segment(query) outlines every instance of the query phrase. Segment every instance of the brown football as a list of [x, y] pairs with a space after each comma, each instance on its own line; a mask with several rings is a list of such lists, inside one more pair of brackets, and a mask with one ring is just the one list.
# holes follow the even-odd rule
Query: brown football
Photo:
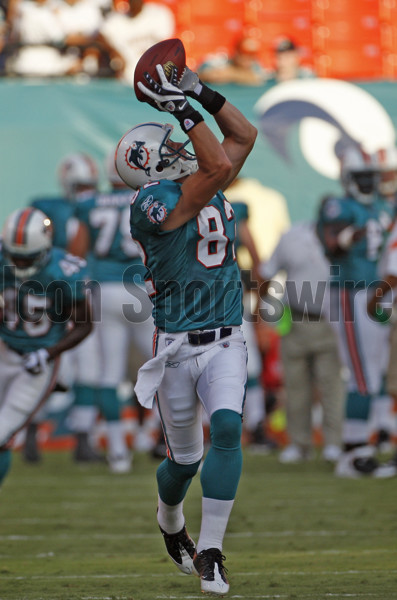
[[148, 85], [144, 75], [147, 71], [155, 81], [160, 82], [156, 68], [156, 64], [161, 64], [168, 79], [171, 74], [171, 67], [176, 66], [178, 70], [178, 77], [180, 78], [186, 65], [186, 55], [184, 46], [181, 40], [177, 38], [162, 41], [150, 47], [140, 58], [135, 68], [134, 77], [134, 89], [137, 99], [142, 102], [150, 102], [150, 99], [142, 93], [137, 84], [140, 80], [144, 85]]

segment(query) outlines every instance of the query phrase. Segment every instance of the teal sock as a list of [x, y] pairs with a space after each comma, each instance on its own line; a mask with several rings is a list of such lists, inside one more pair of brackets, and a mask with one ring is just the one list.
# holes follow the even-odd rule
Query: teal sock
[[350, 419], [368, 421], [369, 417], [372, 400], [372, 396], [369, 394], [361, 394], [357, 392], [348, 392], [346, 402], [346, 418]]
[[182, 465], [174, 462], [167, 458], [158, 466], [157, 473], [158, 492], [161, 499], [165, 504], [172, 506], [179, 504], [184, 498], [191, 482], [199, 467], [201, 461], [188, 465]]
[[97, 402], [97, 397], [96, 395], [98, 391], [97, 388], [85, 385], [76, 384], [73, 386], [74, 396], [74, 404], [77, 406], [96, 406]]
[[201, 473], [201, 482], [204, 498], [209, 498], [221, 500], [233, 500], [235, 497], [242, 470], [242, 457], [241, 442], [242, 422], [241, 415], [233, 411], [226, 409], [221, 409], [212, 414], [210, 426], [211, 445], [204, 462]]
[[107, 421], [119, 421], [121, 418], [121, 408], [117, 390], [118, 389], [109, 387], [107, 388], [101, 388], [99, 391], [99, 402], [100, 410], [104, 419]]
[[7, 449], [8, 450], [0, 450], [0, 486], [1, 484], [5, 478], [9, 470], [11, 465], [11, 461], [12, 457], [11, 450]]

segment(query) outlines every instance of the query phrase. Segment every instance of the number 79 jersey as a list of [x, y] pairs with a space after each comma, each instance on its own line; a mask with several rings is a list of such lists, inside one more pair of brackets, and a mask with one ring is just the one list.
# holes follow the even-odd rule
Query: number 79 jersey
[[199, 214], [177, 229], [163, 232], [160, 228], [174, 209], [181, 194], [181, 184], [172, 181], [163, 180], [143, 186], [131, 200], [131, 235], [138, 244], [143, 261], [147, 269], [145, 279], [147, 291], [154, 305], [153, 315], [156, 326], [165, 331], [172, 332], [215, 328], [226, 325], [240, 325], [242, 321], [242, 290], [239, 270], [237, 266], [234, 248], [236, 229], [233, 209], [222, 192], [218, 192]]

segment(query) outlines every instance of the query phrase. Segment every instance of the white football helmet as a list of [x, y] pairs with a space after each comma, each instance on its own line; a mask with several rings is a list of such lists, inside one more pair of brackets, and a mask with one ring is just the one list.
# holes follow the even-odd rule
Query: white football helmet
[[120, 176], [127, 185], [133, 188], [137, 188], [149, 182], [157, 181], [161, 179], [175, 180], [195, 172], [198, 167], [196, 157], [193, 153], [188, 152], [185, 148], [190, 141], [189, 139], [184, 143], [173, 142], [170, 137], [174, 129], [173, 125], [151, 122], [138, 125], [127, 132], [119, 141], [116, 151], [116, 168]]
[[67, 198], [72, 199], [81, 191], [89, 190], [96, 191], [99, 179], [99, 173], [95, 161], [89, 155], [82, 153], [77, 153], [66, 156], [60, 163], [58, 167], [58, 179], [64, 193]]
[[15, 273], [17, 277], [23, 278], [30, 277], [40, 270], [45, 263], [47, 262], [52, 245], [53, 227], [50, 219], [40, 210], [29, 207], [23, 209], [19, 209], [10, 214], [6, 220], [2, 232], [2, 245], [4, 257], [11, 265], [15, 266]]
[[350, 146], [344, 152], [341, 158], [341, 182], [346, 192], [360, 202], [364, 204], [370, 204], [374, 200], [378, 187], [379, 175], [379, 171], [374, 162], [373, 157], [358, 146]]
[[394, 145], [390, 147], [379, 149], [373, 154], [373, 160], [380, 173], [378, 187], [379, 193], [383, 196], [392, 196], [396, 194], [397, 190], [397, 149]]

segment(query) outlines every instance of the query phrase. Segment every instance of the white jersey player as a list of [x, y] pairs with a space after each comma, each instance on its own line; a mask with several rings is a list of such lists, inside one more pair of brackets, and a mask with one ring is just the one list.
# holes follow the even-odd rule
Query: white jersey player
[[4, 477], [9, 467], [11, 442], [14, 435], [23, 428], [49, 396], [55, 385], [61, 353], [79, 344], [91, 331], [91, 311], [86, 295], [86, 262], [52, 246], [52, 227], [50, 219], [38, 209], [27, 208], [15, 211], [7, 219], [3, 229], [0, 262], [2, 277], [0, 284], [1, 301], [0, 342], [0, 482]]

